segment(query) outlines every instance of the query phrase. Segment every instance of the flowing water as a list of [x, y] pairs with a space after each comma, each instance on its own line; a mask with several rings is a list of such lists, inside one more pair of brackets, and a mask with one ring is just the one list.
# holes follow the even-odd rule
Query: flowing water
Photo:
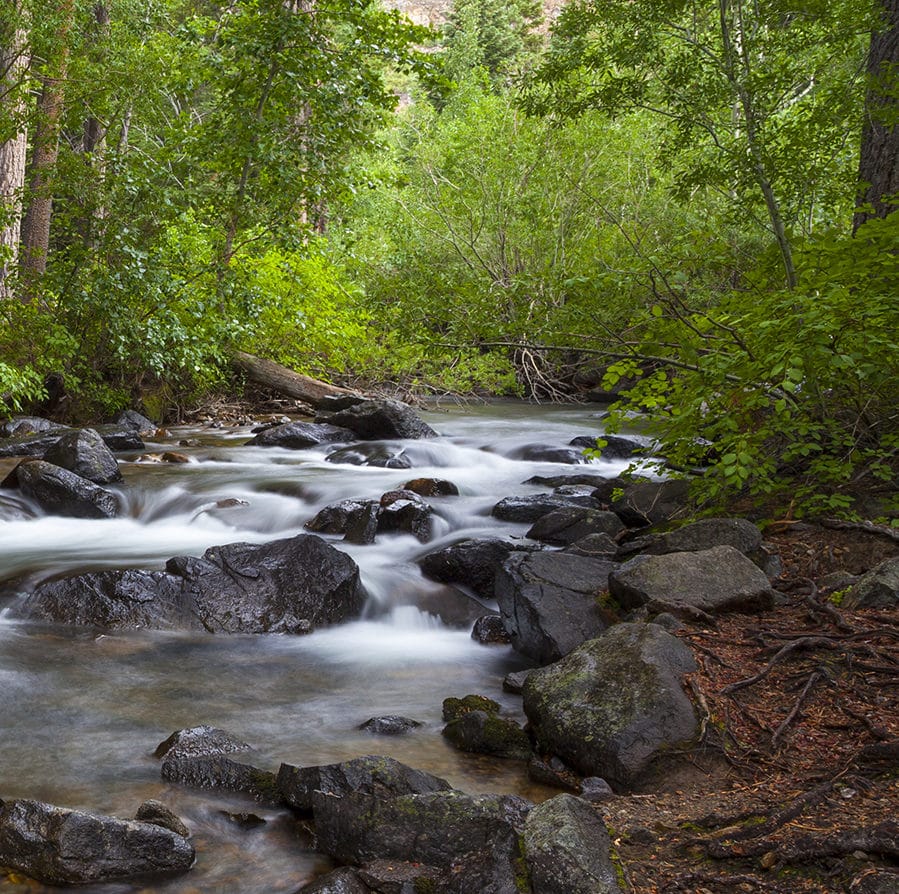
[[[274, 771], [281, 761], [304, 765], [329, 763], [377, 752], [440, 775], [467, 792], [516, 792], [538, 799], [548, 794], [530, 786], [522, 762], [493, 760], [458, 753], [442, 739], [441, 703], [445, 697], [481, 693], [498, 700], [509, 715], [522, 720], [520, 698], [502, 693], [503, 675], [529, 665], [508, 647], [479, 645], [470, 638], [471, 619], [489, 610], [461, 591], [424, 580], [413, 560], [418, 556], [464, 537], [523, 535], [528, 526], [499, 522], [489, 515], [492, 505], [505, 496], [546, 491], [522, 482], [534, 475], [574, 473], [586, 467], [517, 460], [525, 444], [565, 445], [573, 436], [598, 433], [601, 424], [595, 409], [502, 404], [422, 413], [441, 438], [402, 443], [414, 468], [397, 470], [327, 463], [324, 449], [295, 450], [248, 447], [249, 429], [176, 429], [172, 441], [192, 437], [199, 446], [147, 445], [148, 452], [175, 449], [190, 456], [190, 463], [174, 465], [123, 459], [125, 516], [107, 521], [48, 517], [13, 492], [0, 491], [0, 581], [7, 581], [0, 612], [0, 798], [25, 797], [129, 818], [144, 799], [157, 798], [172, 807], [191, 827], [199, 859], [192, 872], [172, 880], [84, 887], [84, 892], [292, 892], [329, 866], [284, 812], [162, 783], [153, 749], [174, 730], [203, 723], [221, 727], [254, 745], [248, 761]], [[435, 539], [425, 545], [406, 535], [380, 535], [375, 545], [353, 546], [334, 541], [358, 562], [370, 599], [363, 619], [303, 636], [219, 636], [180, 632], [125, 632], [106, 635], [14, 620], [10, 611], [20, 595], [46, 576], [107, 567], [159, 568], [172, 555], [197, 554], [214, 545], [238, 541], [262, 542], [294, 535], [325, 505], [346, 498], [373, 499], [415, 477], [447, 478], [459, 487], [461, 496], [429, 498], [437, 518]], [[375, 737], [356, 728], [371, 716], [400, 713], [424, 724], [408, 736]], [[0, 877], [0, 892], [43, 890], [27, 880]], [[590, 471], [614, 476], [627, 462], [593, 461]], [[267, 821], [250, 827], [232, 816], [249, 810]], [[14, 462], [0, 460], [0, 480]]]

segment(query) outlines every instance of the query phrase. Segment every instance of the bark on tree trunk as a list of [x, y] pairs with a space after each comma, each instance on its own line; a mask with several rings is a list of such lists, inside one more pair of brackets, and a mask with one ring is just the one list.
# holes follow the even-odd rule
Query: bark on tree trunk
[[289, 397], [315, 404], [326, 397], [356, 394], [353, 391], [326, 383], [295, 372], [275, 362], [242, 352], [237, 352], [233, 360], [234, 365], [252, 381], [273, 389]]
[[[28, 68], [27, 33], [24, 27], [14, 27], [9, 34], [6, 43], [0, 50], [0, 74], [5, 112], [17, 128], [15, 136], [0, 145], [0, 238], [0, 301], [11, 297], [11, 287], [7, 277], [18, 261], [27, 152], [26, 103], [21, 83]], [[14, 18], [20, 15], [19, 4], [12, 4]]]
[[899, 0], [884, 0], [881, 26], [872, 33], [867, 69], [869, 81], [861, 146], [859, 176], [860, 185], [859, 204], [866, 207], [854, 216], [854, 230], [870, 218], [882, 218], [896, 210], [897, 205], [889, 202], [890, 197], [899, 198], [899, 126], [896, 122], [899, 111]]

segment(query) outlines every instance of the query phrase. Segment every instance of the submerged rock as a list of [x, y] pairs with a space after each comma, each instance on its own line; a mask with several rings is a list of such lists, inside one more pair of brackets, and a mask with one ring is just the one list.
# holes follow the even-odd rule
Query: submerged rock
[[393, 736], [406, 734], [417, 728], [422, 727], [421, 723], [413, 719], [397, 715], [386, 715], [370, 718], [359, 725], [358, 729], [376, 735], [388, 735]]
[[109, 882], [151, 874], [181, 873], [190, 869], [194, 860], [194, 849], [186, 838], [156, 824], [125, 820], [68, 809], [32, 800], [14, 799], [0, 804], [0, 863], [45, 884], [64, 885]]
[[408, 469], [412, 467], [412, 461], [405, 453], [402, 448], [393, 447], [383, 444], [354, 444], [334, 451], [326, 456], [326, 461], [331, 463], [356, 465], [395, 469]]
[[605, 634], [584, 644], [553, 665], [530, 672], [524, 687], [523, 706], [540, 749], [558, 756], [585, 776], [600, 776], [622, 789], [638, 783], [649, 771], [653, 761], [669, 749], [692, 742], [699, 729], [693, 706], [682, 689], [681, 676], [697, 668], [688, 646], [656, 625], [624, 623], [610, 628]]

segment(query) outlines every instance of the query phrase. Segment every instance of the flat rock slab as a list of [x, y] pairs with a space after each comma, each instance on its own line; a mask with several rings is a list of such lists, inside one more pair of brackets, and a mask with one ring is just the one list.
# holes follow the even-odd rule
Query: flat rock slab
[[155, 824], [125, 820], [62, 808], [37, 801], [17, 799], [7, 801], [0, 806], [0, 863], [46, 884], [63, 885], [108, 882], [150, 874], [186, 872], [194, 862], [194, 848], [184, 837]]
[[556, 755], [585, 776], [600, 776], [619, 789], [626, 789], [639, 782], [655, 760], [669, 749], [691, 743], [699, 729], [693, 706], [682, 688], [682, 675], [697, 669], [691, 651], [684, 643], [654, 624], [622, 623], [610, 628], [605, 634], [578, 647], [555, 664], [530, 672], [524, 685], [523, 706], [540, 750]]
[[615, 562], [558, 552], [535, 552], [511, 555], [503, 564], [497, 574], [495, 591], [504, 625], [516, 650], [542, 664], [555, 661], [582, 643], [601, 634], [608, 626], [599, 597], [607, 588], [610, 573], [619, 567]]
[[693, 617], [698, 612], [708, 614], [761, 611], [772, 608], [775, 595], [765, 574], [749, 559], [731, 546], [719, 546], [707, 550], [666, 554], [658, 556], [639, 556], [624, 564], [609, 576], [610, 593], [624, 609], [646, 606], [653, 613], [668, 612], [677, 616]]

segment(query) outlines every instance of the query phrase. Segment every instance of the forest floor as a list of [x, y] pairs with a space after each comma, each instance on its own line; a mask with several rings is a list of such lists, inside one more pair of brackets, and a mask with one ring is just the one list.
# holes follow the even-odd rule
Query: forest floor
[[831, 528], [808, 524], [787, 524], [765, 537], [779, 549], [785, 570], [774, 585], [789, 597], [769, 613], [723, 616], [714, 627], [690, 627], [678, 633], [692, 646], [699, 669], [686, 680], [703, 718], [703, 748], [673, 761], [659, 792], [617, 797], [602, 806], [631, 891], [637, 894], [696, 894], [850, 892], [857, 894], [899, 894], [899, 610], [845, 610], [830, 590], [841, 573], [858, 574], [899, 553], [899, 542], [888, 529]]

